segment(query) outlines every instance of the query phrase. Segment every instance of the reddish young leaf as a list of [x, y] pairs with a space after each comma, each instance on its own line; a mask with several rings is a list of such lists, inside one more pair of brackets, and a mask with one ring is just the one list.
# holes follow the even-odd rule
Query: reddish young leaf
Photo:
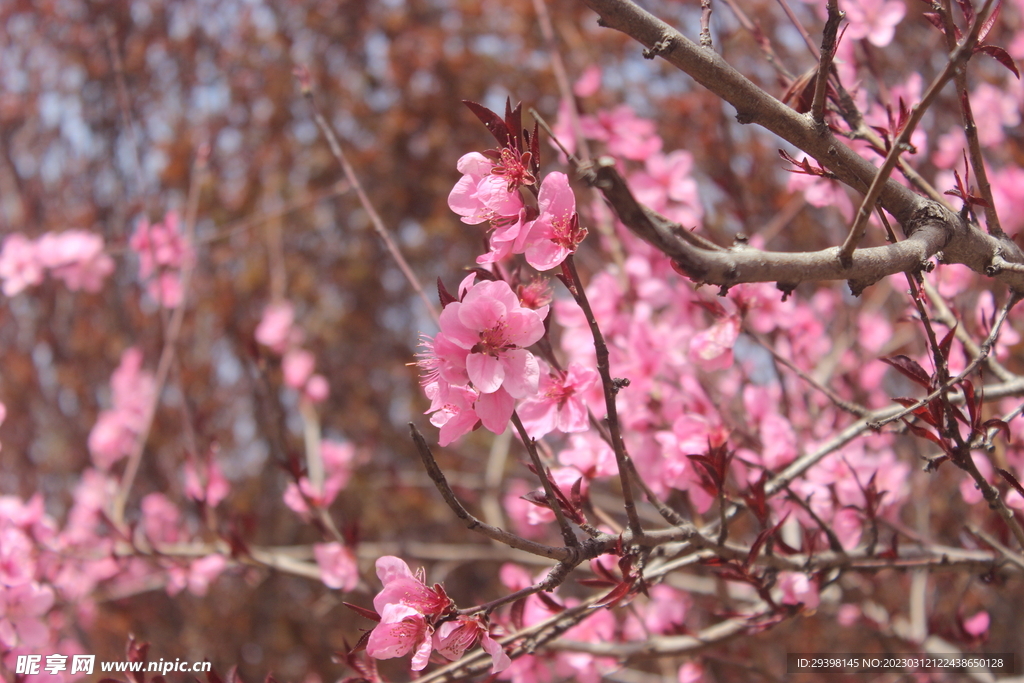
[[[913, 410], [912, 414], [933, 427], [939, 427], [940, 423], [936, 416], [928, 403]], [[907, 408], [917, 404], [919, 400], [908, 398], [894, 398], [893, 401]]]
[[973, 24], [975, 13], [972, 0], [956, 0], [958, 5], [963, 13], [968, 25]]
[[997, 468], [997, 472], [1022, 496], [1024, 496], [1024, 488], [1012, 473], [1002, 468]]
[[523, 597], [513, 602], [510, 611], [509, 617], [513, 627], [517, 630], [522, 630], [524, 626], [524, 611], [527, 598]]
[[949, 446], [941, 439], [936, 435], [928, 430], [916, 426], [904, 419], [903, 421], [911, 432], [917, 436], [924, 438], [938, 445], [947, 455], [951, 455]]
[[931, 376], [915, 361], [907, 356], [901, 354], [895, 356], [879, 359], [893, 367], [908, 378], [926, 389], [931, 388]]
[[437, 287], [439, 300], [442, 307], [442, 309], [451, 303], [457, 302], [457, 298], [450, 293], [446, 288], [441, 278], [437, 277]]
[[509, 146], [510, 140], [510, 132], [507, 125], [498, 114], [475, 102], [467, 100], [462, 101], [477, 117], [487, 128], [495, 138], [501, 147]]
[[978, 36], [978, 44], [983, 43], [998, 19], [1002, 5], [1002, 0], [997, 0], [996, 4], [993, 10], [980, 28]]
[[753, 565], [760, 553], [762, 547], [767, 540], [774, 532], [774, 528], [769, 528], [761, 531], [755, 539], [754, 543], [752, 544], [747, 556], [744, 561], [743, 566], [746, 569]]
[[975, 53], [980, 52], [992, 57], [1005, 67], [1011, 71], [1018, 80], [1020, 79], [1020, 74], [1013, 59], [1004, 48], [993, 45], [979, 45], [974, 48]]
[[763, 528], [767, 523], [769, 511], [766, 499], [765, 492], [765, 487], [768, 477], [767, 471], [763, 471], [758, 480], [750, 484], [749, 493], [743, 493], [742, 496], [748, 507], [758, 520]]
[[380, 622], [381, 617], [376, 611], [365, 608], [343, 601], [342, 604], [358, 614], [366, 618], [376, 622]]
[[894, 560], [899, 558], [899, 535], [895, 533], [892, 536], [889, 549], [878, 554], [878, 557], [884, 559], [892, 559]]
[[628, 596], [631, 590], [633, 581], [624, 581], [620, 583], [607, 594], [594, 604], [594, 608], [610, 607], [615, 605]]
[[955, 337], [955, 334], [958, 324], [952, 327], [943, 338], [939, 345], [940, 351], [944, 358], [948, 359], [949, 354], [951, 350], [952, 342]]
[[983, 422], [982, 427], [987, 430], [988, 428], [995, 427], [1004, 433], [1004, 437], [1009, 444], [1011, 440], [1010, 426], [1003, 419], [994, 418]]
[[559, 603], [546, 593], [542, 591], [535, 594], [544, 604], [548, 610], [554, 613], [560, 613], [564, 611], [565, 607]]

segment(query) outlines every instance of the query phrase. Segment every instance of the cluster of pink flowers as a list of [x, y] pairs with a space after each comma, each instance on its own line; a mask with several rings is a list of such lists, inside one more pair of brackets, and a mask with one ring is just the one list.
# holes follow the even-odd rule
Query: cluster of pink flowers
[[0, 278], [3, 282], [2, 288], [5, 296], [14, 296], [29, 287], [41, 284], [46, 273], [64, 282], [67, 287], [73, 291], [99, 292], [104, 281], [114, 270], [114, 261], [105, 253], [103, 239], [97, 234], [81, 230], [69, 230], [58, 233], [50, 232], [33, 241], [19, 233], [10, 234], [4, 239], [0, 255]]
[[452, 602], [439, 584], [429, 588], [425, 582], [422, 568], [415, 575], [402, 559], [386, 555], [376, 561], [376, 572], [384, 587], [373, 600], [374, 608], [380, 616], [380, 621], [370, 634], [366, 644], [366, 653], [378, 660], [404, 656], [412, 652], [412, 669], [419, 672], [427, 665], [432, 651], [436, 651], [449, 660], [456, 660], [477, 643], [492, 657], [491, 674], [502, 672], [511, 665], [511, 661], [498, 642], [491, 637], [485, 619], [479, 615], [463, 615], [456, 612]]
[[468, 224], [489, 223], [493, 231], [490, 236], [490, 251], [476, 258], [479, 264], [495, 263], [513, 254], [523, 254], [530, 266], [543, 271], [557, 267], [569, 254], [574, 252], [588, 231], [579, 225], [575, 196], [564, 173], [552, 172], [541, 183], [538, 199], [539, 211], [528, 209], [520, 193], [520, 185], [508, 182], [505, 175], [496, 175], [496, 164], [480, 153], [473, 152], [464, 156], [458, 161], [458, 170], [464, 174], [449, 195], [449, 207]]
[[440, 315], [440, 331], [434, 338], [424, 342], [426, 349], [419, 364], [425, 371], [422, 381], [431, 403], [432, 423], [441, 428], [440, 444], [445, 445], [475, 428], [478, 422], [495, 433], [503, 432], [515, 408], [515, 400], [537, 394], [540, 378], [540, 368], [536, 357], [525, 349], [543, 337], [547, 305], [537, 310], [525, 308], [505, 281], [485, 281], [474, 284], [475, 274], [464, 279], [459, 289], [460, 300], [448, 303]]
[[151, 373], [142, 369], [143, 355], [140, 349], [134, 347], [123, 351], [120, 364], [111, 377], [112, 408], [101, 412], [89, 435], [88, 446], [96, 467], [106, 470], [119, 460], [132, 452], [144, 427], [147, 413], [156, 399], [155, 379]]
[[320, 441], [320, 455], [323, 463], [325, 478], [320, 491], [311, 483], [308, 477], [302, 476], [297, 483], [293, 482], [289, 483], [284, 494], [284, 500], [288, 507], [303, 516], [308, 516], [309, 512], [307, 500], [316, 507], [325, 508], [332, 504], [341, 490], [345, 488], [351, 476], [355, 461], [355, 449], [352, 444], [328, 439]]
[[176, 308], [181, 304], [183, 296], [182, 283], [182, 270], [191, 265], [194, 258], [193, 249], [180, 230], [177, 212], [171, 211], [165, 215], [163, 222], [151, 224], [146, 219], [142, 220], [131, 237], [130, 246], [139, 256], [139, 275], [146, 283], [146, 292], [162, 306], [168, 308]]
[[256, 340], [276, 353], [282, 355], [282, 368], [285, 384], [301, 393], [316, 404], [329, 398], [330, 389], [327, 379], [321, 374], [315, 373], [316, 359], [313, 353], [301, 347], [304, 337], [302, 330], [295, 323], [295, 314], [293, 306], [285, 301], [269, 304], [264, 311], [263, 316], [255, 332]]

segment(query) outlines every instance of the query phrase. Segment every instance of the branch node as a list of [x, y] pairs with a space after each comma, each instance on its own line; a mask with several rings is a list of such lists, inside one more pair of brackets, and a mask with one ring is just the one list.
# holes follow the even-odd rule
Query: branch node
[[653, 45], [651, 48], [643, 50], [642, 55], [645, 59], [652, 60], [659, 56], [662, 56], [670, 52], [673, 44], [673, 36], [667, 35]]

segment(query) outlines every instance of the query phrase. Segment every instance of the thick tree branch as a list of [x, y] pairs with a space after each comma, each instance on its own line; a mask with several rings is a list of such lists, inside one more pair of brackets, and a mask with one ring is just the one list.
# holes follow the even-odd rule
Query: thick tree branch
[[[942, 203], [923, 197], [889, 178], [881, 187], [878, 203], [901, 223], [907, 242], [857, 251], [848, 268], [838, 264], [838, 248], [806, 254], [781, 254], [748, 249], [716, 253], [699, 244], [700, 239], [638, 204], [609, 160], [598, 160], [588, 178], [602, 191], [628, 227], [674, 259], [683, 270], [698, 281], [727, 287], [744, 282], [777, 281], [786, 290], [806, 280], [847, 279], [856, 294], [885, 275], [915, 270], [925, 260], [939, 253], [944, 262], [960, 263], [999, 280], [1016, 291], [1024, 291], [1024, 274], [1011, 265], [1024, 263], [1024, 253], [1010, 240], [990, 235], [967, 223]], [[865, 193], [879, 172], [876, 166], [850, 149], [826, 129], [816, 125], [811, 116], [799, 114], [743, 76], [713, 51], [703, 49], [667, 24], [628, 0], [583, 0], [599, 16], [602, 25], [625, 33], [647, 47], [646, 57], [660, 56], [736, 108], [740, 123], [756, 123], [808, 154], [845, 184]]]
[[939, 204], [925, 200], [903, 225], [910, 236], [904, 241], [889, 245], [862, 249], [854, 253], [849, 268], [839, 263], [839, 248], [800, 253], [769, 252], [745, 247], [726, 250], [714, 245], [641, 205], [634, 197], [609, 157], [601, 157], [585, 174], [586, 179], [600, 189], [625, 225], [673, 259], [682, 270], [699, 283], [728, 287], [747, 282], [778, 282], [781, 290], [788, 291], [803, 281], [847, 280], [855, 294], [886, 276], [901, 272], [915, 272], [930, 258], [937, 255], [946, 263], [960, 263], [999, 279], [1016, 291], [1024, 291], [1024, 273], [1002, 266], [998, 258], [1024, 259], [1019, 249], [1011, 242], [990, 236], [976, 226], [966, 224], [955, 214]]

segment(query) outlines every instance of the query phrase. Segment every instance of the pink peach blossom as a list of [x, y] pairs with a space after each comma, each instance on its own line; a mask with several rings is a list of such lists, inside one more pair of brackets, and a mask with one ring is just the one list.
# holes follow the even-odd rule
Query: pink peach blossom
[[556, 430], [565, 433], [580, 432], [589, 429], [589, 421], [587, 408], [582, 395], [597, 385], [599, 378], [597, 371], [578, 363], [571, 363], [566, 372], [542, 372], [538, 394], [525, 400], [518, 408], [518, 413], [530, 436], [538, 439]]
[[542, 183], [538, 199], [540, 215], [527, 226], [528, 235], [526, 239], [525, 258], [530, 265], [539, 270], [548, 270], [561, 264], [569, 254], [573, 253], [587, 233], [585, 229], [579, 228], [575, 196], [564, 173], [553, 172], [547, 175]]
[[0, 253], [0, 277], [3, 281], [3, 291], [6, 296], [12, 297], [29, 287], [40, 284], [43, 280], [45, 272], [44, 267], [39, 256], [36, 243], [20, 233], [12, 233], [5, 238]]
[[351, 549], [337, 542], [322, 544], [315, 544], [313, 549], [315, 558], [321, 572], [321, 579], [329, 588], [346, 591], [354, 590], [358, 586], [359, 580], [359, 573], [355, 557]]

